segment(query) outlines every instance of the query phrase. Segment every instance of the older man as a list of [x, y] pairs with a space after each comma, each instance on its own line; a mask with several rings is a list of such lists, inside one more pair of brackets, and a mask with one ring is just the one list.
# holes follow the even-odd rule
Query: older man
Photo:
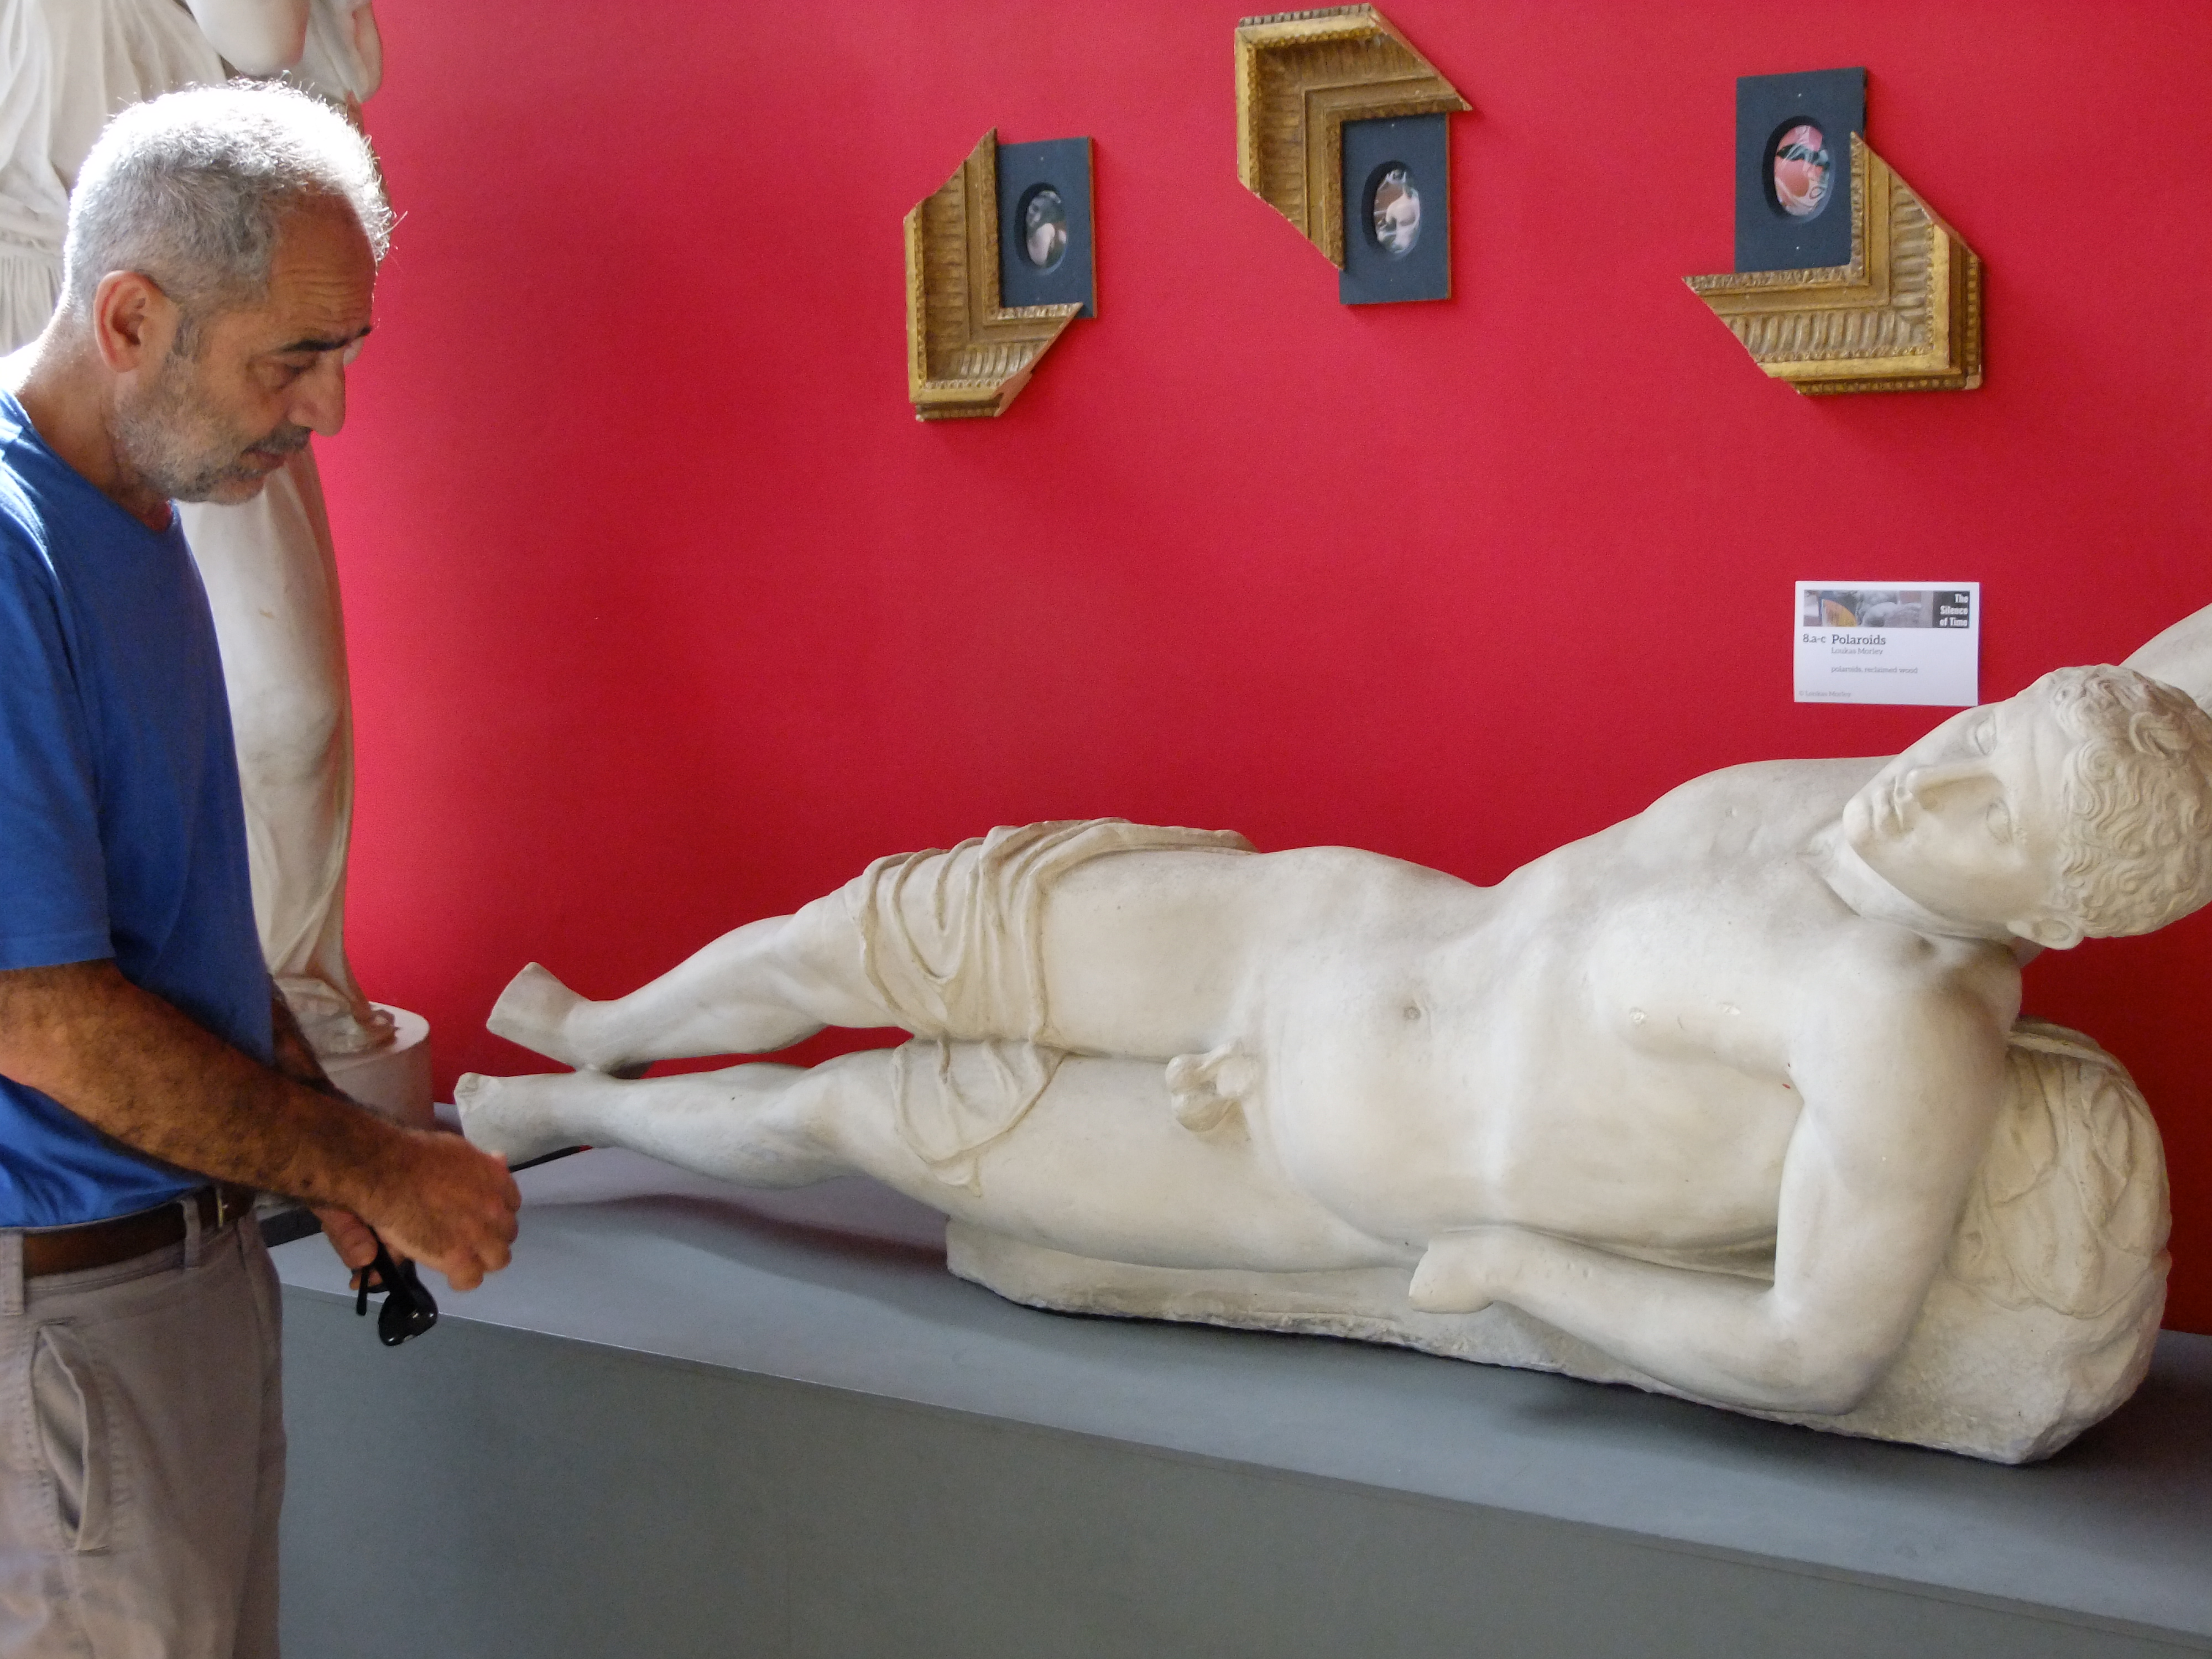
[[[184, 502], [183, 525], [210, 598], [222, 653], [240, 771], [258, 920], [265, 960], [311, 1045], [324, 1057], [362, 1053], [389, 1042], [394, 1021], [363, 995], [344, 953], [343, 908], [353, 792], [352, 722], [337, 564], [313, 447], [302, 445], [248, 502]], [[381, 46], [368, 0], [0, 0], [0, 354], [11, 353], [42, 332], [58, 300], [69, 193], [100, 129], [117, 110], [171, 91], [223, 83], [231, 73], [275, 74], [355, 113], [380, 79]]]
[[391, 1127], [331, 1092], [268, 979], [256, 938], [239, 787], [215, 634], [173, 502], [247, 501], [314, 432], [335, 433], [344, 417], [344, 368], [369, 331], [374, 270], [391, 222], [367, 148], [339, 116], [299, 93], [209, 88], [134, 106], [109, 126], [87, 160], [70, 202], [60, 307], [40, 338], [0, 366], [0, 1365], [8, 1419], [0, 1451], [0, 1653], [273, 1654], [275, 1544], [283, 1457], [275, 1278], [249, 1217], [252, 1188], [291, 1194], [320, 1207], [341, 1254], [357, 1266], [374, 1253], [369, 1227], [466, 1290], [507, 1261], [519, 1196], [502, 1164], [456, 1139]]
[[[1542, 857], [1489, 889], [1350, 848], [1251, 855], [1235, 837], [1103, 823], [1003, 830], [952, 851], [883, 860], [839, 894], [732, 933], [629, 998], [586, 1003], [532, 967], [501, 998], [492, 1028], [584, 1071], [568, 1077], [463, 1079], [459, 1098], [470, 1137], [515, 1157], [575, 1140], [628, 1146], [744, 1183], [787, 1186], [860, 1169], [989, 1234], [1092, 1262], [1285, 1274], [1397, 1271], [1419, 1310], [1454, 1314], [1504, 1302], [1682, 1393], [1753, 1409], [1834, 1416], [1855, 1407], [1900, 1351], [1944, 1259], [2004, 1097], [2021, 951], [2157, 927], [2212, 897], [2212, 720], [2179, 692], [2118, 668], [2061, 670], [2010, 702], [1961, 714], [1894, 761], [1778, 762], [1696, 779], [1629, 821]], [[639, 1082], [609, 1076], [658, 1057], [779, 1048], [824, 1024], [903, 1027], [926, 1041], [799, 1070], [771, 1065]]]

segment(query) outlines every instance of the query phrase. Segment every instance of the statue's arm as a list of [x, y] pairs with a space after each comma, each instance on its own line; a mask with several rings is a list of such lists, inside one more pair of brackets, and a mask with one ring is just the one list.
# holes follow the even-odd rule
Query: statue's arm
[[2166, 629], [2125, 659], [2124, 665], [2182, 690], [2202, 706], [2212, 710], [2212, 606], [2207, 606]]
[[309, 0], [185, 0], [202, 32], [227, 63], [244, 75], [270, 76], [297, 65], [305, 50], [309, 16]]
[[1469, 1230], [1433, 1241], [1413, 1279], [1413, 1304], [1436, 1311], [1464, 1311], [1504, 1301], [1677, 1389], [1716, 1401], [1755, 1408], [1828, 1413], [1850, 1410], [1882, 1374], [1909, 1333], [1952, 1237], [1961, 1197], [1982, 1154], [2003, 1084], [2005, 996], [1954, 984], [1932, 995], [1852, 1000], [1851, 1008], [1821, 1011], [1792, 1054], [1791, 1074], [1806, 1103], [1784, 1159], [1772, 1286], [1729, 1275], [1652, 1264], [1559, 1238], [1505, 1226]]

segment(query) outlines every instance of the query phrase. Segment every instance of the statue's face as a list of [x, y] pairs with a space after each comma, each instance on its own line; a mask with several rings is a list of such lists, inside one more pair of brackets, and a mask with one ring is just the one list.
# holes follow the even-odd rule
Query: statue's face
[[2050, 917], [2064, 819], [2063, 771], [2074, 742], [2050, 715], [2040, 696], [2032, 694], [1966, 711], [1945, 723], [1892, 761], [1847, 803], [1843, 819], [1844, 836], [1867, 864], [1896, 888], [1930, 910], [1993, 933], [2004, 931], [2054, 944]]
[[169, 351], [117, 407], [112, 434], [118, 454], [139, 479], [171, 500], [236, 502], [252, 498], [313, 432], [335, 433], [344, 421], [344, 372], [370, 325], [375, 266], [367, 240], [348, 208], [322, 202], [301, 208], [285, 221], [273, 256], [268, 294], [259, 304], [217, 312], [202, 320], [187, 349]]

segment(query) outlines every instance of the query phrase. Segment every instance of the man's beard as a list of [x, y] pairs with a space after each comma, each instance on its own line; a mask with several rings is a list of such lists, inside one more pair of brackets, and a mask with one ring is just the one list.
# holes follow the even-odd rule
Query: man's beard
[[244, 501], [257, 495], [270, 472], [247, 459], [250, 450], [286, 456], [307, 446], [311, 429], [287, 423], [267, 434], [247, 436], [225, 426], [200, 406], [198, 375], [188, 362], [173, 350], [164, 360], [160, 374], [141, 398], [115, 410], [111, 434], [118, 459], [146, 489], [176, 501]]

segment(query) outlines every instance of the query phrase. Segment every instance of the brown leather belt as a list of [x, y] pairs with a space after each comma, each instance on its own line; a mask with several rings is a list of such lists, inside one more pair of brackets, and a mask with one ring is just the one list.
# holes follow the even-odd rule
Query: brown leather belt
[[22, 1270], [26, 1279], [96, 1268], [125, 1261], [183, 1242], [186, 1232], [183, 1203], [195, 1204], [204, 1233], [213, 1233], [252, 1212], [256, 1195], [252, 1189], [223, 1184], [199, 1188], [177, 1201], [101, 1222], [22, 1233]]

